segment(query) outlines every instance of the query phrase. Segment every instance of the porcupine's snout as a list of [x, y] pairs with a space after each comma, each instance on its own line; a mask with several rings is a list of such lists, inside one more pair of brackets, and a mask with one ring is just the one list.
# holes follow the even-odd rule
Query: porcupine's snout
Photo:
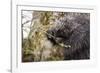
[[56, 44], [56, 39], [54, 35], [54, 31], [52, 30], [48, 30], [46, 34], [48, 40], [52, 42], [54, 44]]

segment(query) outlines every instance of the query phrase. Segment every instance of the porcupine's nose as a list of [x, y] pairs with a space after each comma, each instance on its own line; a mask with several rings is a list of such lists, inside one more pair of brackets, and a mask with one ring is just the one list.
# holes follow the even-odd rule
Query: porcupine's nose
[[48, 30], [46, 34], [48, 40], [52, 42], [53, 44], [57, 44], [56, 43], [54, 35], [54, 32], [52, 30]]

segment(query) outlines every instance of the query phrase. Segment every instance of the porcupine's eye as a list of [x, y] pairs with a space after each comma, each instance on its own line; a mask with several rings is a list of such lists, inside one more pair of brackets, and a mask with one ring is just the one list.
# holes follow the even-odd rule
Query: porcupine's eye
[[66, 32], [63, 31], [63, 29], [59, 29], [58, 31], [57, 29], [56, 37], [59, 38], [63, 38], [61, 39], [66, 38], [65, 34]]

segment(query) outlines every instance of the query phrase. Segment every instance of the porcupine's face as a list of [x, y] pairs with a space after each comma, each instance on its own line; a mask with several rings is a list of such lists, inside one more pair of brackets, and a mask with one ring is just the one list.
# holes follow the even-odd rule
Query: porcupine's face
[[59, 43], [64, 43], [64, 41], [66, 41], [69, 37], [71, 33], [71, 31], [69, 27], [65, 25], [61, 25], [57, 27], [55, 27], [53, 28], [48, 30], [47, 33], [47, 37], [49, 41], [50, 41], [55, 45], [57, 45]]

